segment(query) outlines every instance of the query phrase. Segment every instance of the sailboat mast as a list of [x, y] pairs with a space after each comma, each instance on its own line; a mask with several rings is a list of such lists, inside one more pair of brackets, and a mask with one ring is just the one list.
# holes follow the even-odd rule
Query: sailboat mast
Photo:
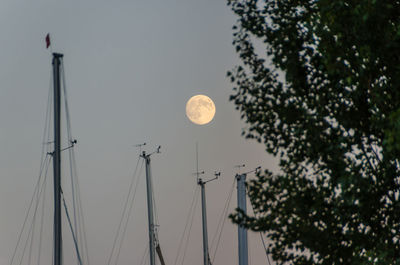
[[204, 265], [211, 265], [210, 257], [209, 256], [208, 239], [207, 222], [206, 205], [205, 184], [208, 182], [215, 180], [220, 176], [220, 172], [215, 172], [215, 178], [204, 181], [200, 178], [199, 177], [200, 174], [204, 174], [204, 171], [199, 172], [198, 163], [198, 144], [196, 141], [196, 168], [197, 184], [200, 185], [201, 189], [202, 212], [202, 217], [203, 239], [203, 253]]
[[200, 185], [201, 189], [202, 212], [202, 218], [203, 238], [203, 253], [204, 265], [210, 265], [209, 262], [208, 243], [207, 221], [206, 208], [205, 186], [205, 183], [200, 177], [198, 180], [198, 185]]
[[54, 96], [54, 148], [53, 159], [54, 181], [54, 225], [53, 229], [54, 237], [54, 265], [62, 265], [62, 238], [61, 215], [61, 128], [61, 113], [61, 100], [60, 77], [60, 67], [63, 54], [53, 53], [53, 62], [52, 60], [53, 68]]
[[144, 151], [142, 156], [145, 160], [146, 174], [147, 199], [148, 211], [148, 217], [149, 237], [149, 241], [150, 261], [150, 265], [155, 265], [155, 229], [153, 207], [153, 194], [152, 187], [151, 174], [150, 159], [150, 155], [146, 155], [146, 151], [145, 153]]
[[[243, 225], [239, 225], [238, 228], [238, 241], [239, 265], [248, 265], [248, 245], [247, 230]], [[242, 210], [245, 215], [247, 210], [246, 199], [246, 190], [245, 183], [247, 174], [243, 173], [245, 174], [238, 174], [236, 175], [237, 183], [237, 197], [238, 209]]]

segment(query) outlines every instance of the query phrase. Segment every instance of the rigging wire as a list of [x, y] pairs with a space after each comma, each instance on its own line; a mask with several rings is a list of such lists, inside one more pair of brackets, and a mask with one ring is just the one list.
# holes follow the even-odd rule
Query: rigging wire
[[[53, 94], [52, 84], [53, 78], [50, 74], [49, 83], [48, 95], [44, 129], [42, 141], [42, 146], [41, 161], [43, 161], [43, 156], [46, 155], [46, 158], [50, 153], [51, 149], [50, 140], [50, 136], [51, 130], [50, 121], [52, 117], [52, 112], [51, 111], [53, 104], [52, 98]], [[43, 231], [44, 223], [45, 208], [46, 194], [46, 189], [47, 181], [44, 181], [44, 190], [42, 198], [41, 212], [39, 234], [38, 252], [37, 259], [37, 264], [40, 265], [41, 258], [42, 244]], [[50, 164], [51, 156], [48, 163]], [[46, 169], [46, 175], [48, 170]], [[46, 148], [46, 153], [45, 151]]]
[[[236, 178], [234, 178], [228, 197], [225, 203], [224, 209], [220, 217], [219, 223], [218, 223], [216, 232], [214, 236], [212, 241], [211, 246], [213, 246], [214, 241], [216, 237], [218, 231], [218, 227], [220, 227], [218, 238], [215, 249], [212, 261], [212, 263], [213, 265], [216, 255], [220, 242], [224, 226], [226, 222], [228, 216], [227, 215], [231, 200], [234, 189]], [[219, 224], [222, 222], [222, 225]]]
[[26, 248], [30, 239], [32, 236], [31, 231], [32, 233], [32, 229], [29, 229], [29, 231], [27, 239], [24, 245], [23, 251], [19, 265], [21, 265], [22, 264], [25, 253]]
[[123, 242], [125, 237], [128, 224], [131, 214], [133, 207], [135, 197], [136, 193], [139, 183], [140, 179], [140, 175], [142, 174], [144, 162], [143, 160], [141, 166], [139, 170], [139, 174], [137, 175], [134, 190], [130, 204], [130, 205], [123, 230], [122, 235], [118, 249], [118, 252], [117, 252], [115, 264], [118, 264], [120, 252], [121, 252]]
[[[265, 242], [262, 231], [259, 232], [260, 236], [264, 249], [264, 251], [266, 255], [267, 260], [269, 265], [271, 265], [270, 258], [269, 260], [268, 252]], [[255, 217], [255, 212], [253, 203], [252, 203], [250, 199], [250, 203], [253, 214]], [[248, 195], [248, 188], [246, 188], [247, 193]]]
[[[153, 211], [155, 219], [155, 224], [154, 231], [156, 240], [158, 241], [158, 235], [157, 231], [159, 226], [158, 212], [157, 211], [156, 201], [154, 197], [154, 192], [150, 195], [152, 195], [153, 207]], [[153, 181], [153, 177], [151, 173], [150, 175], [150, 179], [151, 185], [153, 188], [154, 189]]]
[[70, 228], [74, 243], [76, 253], [79, 265], [82, 265], [82, 261], [78, 246], [75, 232], [74, 232], [70, 217], [66, 203], [64, 194], [61, 188], [61, 193], [63, 204], [65, 211], [68, 223]]
[[[64, 96], [64, 104], [66, 116], [66, 124], [67, 130], [68, 144], [72, 144], [73, 142], [72, 136], [72, 132], [70, 120], [69, 107], [68, 105], [67, 94], [65, 77], [63, 63], [62, 61], [60, 69], [61, 67], [62, 84]], [[74, 222], [74, 227], [76, 231], [77, 222], [76, 219], [76, 206], [74, 190], [75, 187], [74, 182], [74, 173], [72, 159], [72, 148], [69, 148], [70, 168], [71, 177], [72, 197], [73, 202]]]
[[[83, 229], [83, 234], [82, 232], [84, 246], [86, 251], [86, 261], [88, 265], [90, 264], [89, 261], [89, 256], [87, 251], [88, 249], [87, 238], [86, 231], [87, 230]], [[83, 213], [82, 205], [80, 195], [79, 193], [77, 198], [78, 200], [78, 208], [81, 213]], [[84, 228], [85, 226], [86, 228], [83, 216], [83, 214], [81, 214], [80, 217], [80, 222]], [[79, 186], [78, 187], [79, 189]], [[82, 243], [82, 240], [81, 241]]]
[[[53, 91], [51, 88], [52, 77], [51, 79], [50, 77], [49, 82], [48, 96], [47, 103], [45, 121], [42, 138], [42, 143], [40, 163], [41, 164], [40, 168], [42, 169], [42, 167], [46, 165], [47, 162], [45, 161], [47, 158], [49, 153], [50, 145], [49, 146], [50, 124], [52, 102], [51, 100]], [[31, 265], [32, 250], [34, 235], [33, 236], [34, 231], [33, 229], [32, 233], [30, 247], [29, 252], [29, 256], [28, 261]], [[34, 208], [37, 208], [39, 203], [40, 197], [39, 193], [36, 193], [36, 200], [37, 206]], [[33, 227], [35, 227], [36, 214], [35, 212], [35, 216], [32, 222]], [[47, 173], [48, 167], [50, 163], [50, 159], [49, 159], [46, 170], [46, 175]], [[46, 181], [43, 181], [44, 188], [46, 185]], [[39, 175], [43, 174], [42, 173], [42, 170], [41, 169]], [[39, 235], [41, 239], [41, 234], [39, 234]], [[45, 151], [46, 148], [46, 153]], [[43, 212], [43, 207], [42, 210]]]
[[89, 259], [87, 243], [87, 239], [84, 221], [84, 212], [82, 208], [82, 203], [80, 197], [79, 178], [77, 172], [75, 152], [73, 147], [76, 142], [72, 135], [72, 131], [71, 122], [66, 85], [64, 65], [62, 59], [60, 69], [61, 71], [62, 83], [64, 98], [64, 103], [66, 119], [67, 136], [69, 147], [67, 147], [69, 151], [69, 160], [71, 183], [71, 187], [73, 210], [73, 216], [74, 222], [73, 224], [78, 247], [84, 249], [83, 255], [85, 254], [87, 264], [90, 265]]
[[[252, 245], [250, 241], [248, 241], [248, 251], [250, 254], [251, 250]], [[248, 255], [248, 259], [249, 265], [252, 265], [252, 256], [250, 255]]]
[[198, 194], [200, 190], [197, 186], [196, 188], [197, 193], [195, 193], [195, 199], [194, 206], [192, 212], [192, 214], [188, 231], [188, 234], [186, 239], [185, 246], [183, 254], [182, 262], [181, 264], [183, 265], [186, 255], [189, 240], [194, 218], [196, 211], [198, 199], [199, 198]]
[[40, 225], [39, 238], [38, 253], [37, 264], [40, 265], [41, 256], [42, 242], [43, 229], [44, 219], [45, 208], [46, 188], [46, 184], [47, 182], [45, 180], [44, 185], [44, 192], [42, 198], [41, 220]]
[[[136, 193], [136, 189], [138, 185], [138, 181], [139, 177], [137, 176], [137, 172], [140, 160], [140, 155], [137, 160], [133, 175], [131, 179], [130, 186], [129, 184], [128, 194], [125, 201], [120, 221], [118, 225], [116, 235], [114, 239], [113, 244], [109, 258], [107, 264], [110, 265], [115, 249], [118, 239], [120, 236], [121, 227], [123, 222], [126, 217], [126, 213], [128, 205], [131, 195], [134, 184], [135, 183], [134, 195]], [[143, 167], [143, 163], [142, 161], [141, 168], [142, 169]], [[133, 203], [134, 196], [132, 196], [132, 201]], [[133, 204], [132, 202], [131, 205]]]
[[[68, 148], [69, 162], [70, 177], [71, 185], [72, 200], [73, 214], [74, 223], [73, 224], [75, 233], [74, 237], [77, 237], [77, 234], [81, 235], [80, 230], [80, 225], [78, 228], [77, 219], [76, 195], [75, 193], [76, 189], [76, 185], [74, 179], [76, 176], [76, 171], [74, 155], [73, 146], [72, 131], [71, 126], [69, 109], [67, 93], [64, 68], [63, 59], [60, 66], [62, 86], [63, 90], [64, 97], [64, 105], [66, 118], [67, 138], [67, 144], [71, 144], [71, 148], [67, 147]], [[77, 241], [80, 242], [81, 237]]]
[[[64, 71], [63, 62], [62, 62], [60, 67], [62, 80], [62, 84], [64, 96], [64, 104], [66, 116], [66, 120], [67, 134], [68, 144], [72, 144], [72, 146], [70, 147], [73, 147], [72, 129], [71, 128], [70, 116], [68, 103], [66, 86], [65, 75]], [[72, 199], [73, 203], [74, 225], [75, 231], [77, 231], [77, 223], [76, 216], [77, 218], [76, 209], [76, 202], [75, 189], [76, 187], [74, 183], [75, 171], [76, 168], [74, 166], [75, 164], [72, 158], [73, 154], [73, 149], [74, 148], [69, 148], [69, 157], [70, 161], [69, 165], [70, 167], [71, 181]]]
[[[37, 201], [36, 199], [33, 213], [33, 217], [32, 215], [33, 220], [30, 225], [30, 227], [28, 231], [28, 235], [26, 240], [22, 251], [22, 255], [20, 261], [20, 265], [22, 264], [25, 253], [28, 243], [33, 236], [33, 230], [35, 222], [33, 221], [36, 219], [36, 215], [39, 203], [38, 199]], [[43, 191], [44, 183], [46, 182], [47, 174], [50, 162], [51, 159], [48, 159], [48, 161], [45, 172], [42, 183], [39, 185], [41, 185], [37, 192], [38, 192], [39, 196], [39, 198]], [[33, 245], [30, 245], [30, 249], [32, 246]], [[21, 235], [23, 231], [22, 229], [21, 233]]]
[[213, 248], [214, 244], [221, 226], [223, 221], [225, 220], [225, 212], [226, 212], [228, 207], [229, 207], [232, 195], [234, 188], [235, 180], [235, 178], [229, 191], [228, 196], [224, 204], [224, 207], [219, 218], [216, 230], [211, 242], [210, 247]]
[[143, 265], [145, 262], [145, 258], [149, 253], [149, 246], [147, 243], [146, 248], [142, 256], [141, 260], [140, 265]]
[[191, 218], [192, 213], [195, 201], [196, 197], [197, 199], [198, 189], [198, 185], [196, 184], [194, 189], [193, 191], [193, 195], [187, 218], [186, 217], [186, 221], [183, 233], [180, 240], [178, 247], [178, 249], [174, 264], [176, 265], [179, 257], [181, 247], [182, 247], [183, 240], [186, 232], [189, 221]]
[[[19, 245], [20, 245], [23, 233], [27, 224], [28, 218], [31, 212], [32, 206], [33, 206], [35, 201], [35, 197], [37, 197], [37, 193], [39, 193], [41, 189], [41, 185], [42, 185], [44, 181], [43, 180], [43, 170], [46, 169], [45, 171], [46, 173], [49, 165], [50, 159], [46, 159], [50, 156], [45, 156], [44, 159], [45, 159], [41, 166], [38, 179], [34, 189], [34, 191], [29, 204], [28, 209], [25, 216], [22, 227], [18, 236], [17, 242], [15, 247], [10, 261], [10, 265], [12, 265], [14, 262]], [[37, 209], [37, 205], [35, 204], [34, 208]]]
[[[11, 265], [13, 264], [22, 236], [23, 232], [25, 231], [25, 227], [28, 220], [29, 214], [32, 208], [36, 194], [38, 193], [39, 187], [42, 180], [43, 171], [49, 161], [47, 161], [49, 156], [49, 143], [48, 139], [50, 134], [50, 130], [49, 121], [51, 117], [51, 111], [52, 103], [51, 99], [53, 90], [51, 88], [52, 79], [50, 76], [49, 81], [49, 85], [47, 103], [46, 114], [44, 128], [42, 138], [42, 146], [40, 162], [39, 174], [37, 182], [35, 186], [34, 191], [29, 204], [23, 223], [22, 227], [18, 236], [17, 242], [12, 255], [10, 262]], [[45, 148], [46, 150], [48, 152], [45, 152]], [[46, 170], [47, 172], [47, 167]]]
[[[35, 228], [34, 230], [36, 223], [36, 219], [37, 209], [39, 205], [40, 199], [40, 195], [42, 194], [37, 193], [36, 200], [36, 207], [31, 225], [31, 233], [29, 249], [28, 256], [27, 261], [28, 259], [28, 264], [31, 264], [33, 247], [33, 243]], [[44, 187], [44, 183], [45, 183], [44, 181], [43, 185]]]

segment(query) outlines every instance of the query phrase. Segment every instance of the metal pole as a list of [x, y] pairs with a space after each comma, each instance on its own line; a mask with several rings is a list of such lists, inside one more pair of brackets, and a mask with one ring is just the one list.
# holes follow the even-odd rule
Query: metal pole
[[146, 155], [145, 151], [144, 153], [143, 151], [143, 158], [145, 159], [146, 171], [146, 179], [147, 193], [148, 215], [149, 238], [150, 263], [150, 265], [155, 265], [155, 237], [154, 228], [155, 230], [153, 211], [153, 202], [151, 174], [150, 161], [150, 155]]
[[61, 105], [60, 73], [61, 58], [64, 56], [61, 54], [53, 53], [53, 71], [54, 93], [54, 148], [53, 159], [54, 181], [54, 232], [54, 265], [62, 265], [62, 238], [61, 215], [61, 129], [60, 131], [61, 123], [60, 119]]
[[[238, 228], [238, 241], [239, 265], [248, 265], [248, 252], [247, 229], [242, 226], [244, 225], [239, 225]], [[246, 177], [247, 174], [238, 174], [236, 175], [237, 183], [237, 198], [238, 208], [242, 210], [245, 214], [247, 213], [246, 200], [246, 189], [245, 185]]]
[[199, 180], [198, 178], [198, 183], [201, 187], [201, 191], [202, 209], [202, 217], [203, 237], [203, 249], [204, 261], [204, 265], [210, 265], [209, 262], [208, 243], [207, 223], [206, 206], [205, 187], [205, 182], [203, 182], [201, 178]]

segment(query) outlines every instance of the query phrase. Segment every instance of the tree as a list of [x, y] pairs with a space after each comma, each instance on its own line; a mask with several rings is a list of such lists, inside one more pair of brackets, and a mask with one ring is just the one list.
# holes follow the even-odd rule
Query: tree
[[242, 63], [227, 74], [235, 87], [231, 98], [248, 126], [243, 132], [245, 136], [265, 144], [267, 152], [280, 158], [280, 172], [266, 171], [248, 183], [249, 197], [255, 209], [256, 217], [244, 216], [238, 211], [231, 216], [234, 222], [241, 224], [255, 231], [265, 231], [270, 243], [267, 249], [278, 264], [400, 264], [400, 202], [399, 198], [400, 172], [399, 167], [400, 141], [400, 0], [228, 0], [228, 4], [239, 18], [234, 28], [234, 45]]

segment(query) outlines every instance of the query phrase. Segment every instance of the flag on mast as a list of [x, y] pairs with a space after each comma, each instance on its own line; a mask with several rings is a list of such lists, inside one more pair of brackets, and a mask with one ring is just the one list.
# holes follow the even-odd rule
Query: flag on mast
[[50, 47], [51, 43], [50, 42], [50, 35], [49, 32], [46, 36], [45, 40], [46, 42], [46, 49]]

